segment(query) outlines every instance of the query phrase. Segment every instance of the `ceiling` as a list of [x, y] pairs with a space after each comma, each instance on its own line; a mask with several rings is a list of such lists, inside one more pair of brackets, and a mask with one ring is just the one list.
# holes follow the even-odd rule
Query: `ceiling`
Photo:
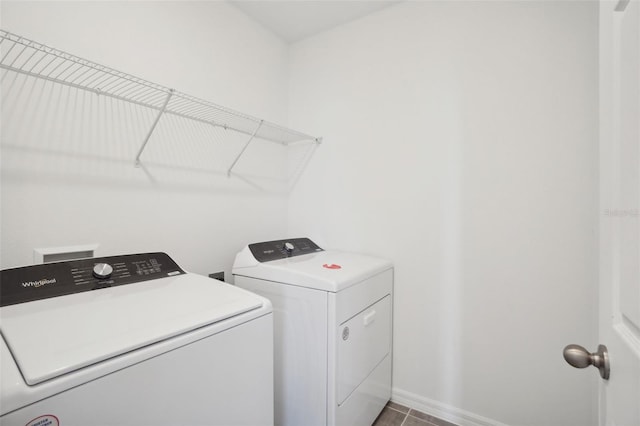
[[294, 43], [308, 37], [340, 25], [357, 19], [397, 3], [403, 0], [230, 0], [230, 2], [249, 16], [270, 30], [288, 43]]

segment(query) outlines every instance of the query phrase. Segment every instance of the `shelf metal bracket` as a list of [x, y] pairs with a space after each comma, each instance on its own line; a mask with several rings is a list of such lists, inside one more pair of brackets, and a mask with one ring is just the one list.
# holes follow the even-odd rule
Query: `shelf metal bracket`
[[630, 0], [619, 0], [614, 9], [614, 11], [619, 12], [624, 12], [626, 8], [630, 2]]
[[165, 111], [169, 102], [171, 98], [174, 93], [174, 89], [170, 89], [168, 94], [154, 121], [145, 138], [136, 156], [135, 161], [135, 165], [138, 166], [140, 165], [140, 157], [145, 148], [161, 117]]
[[236, 157], [235, 159], [227, 171], [227, 177], [230, 177], [231, 173], [232, 170], [249, 145], [256, 135], [260, 129], [264, 121], [265, 120], [260, 120], [259, 124], [258, 125], [250, 137], [247, 141], [242, 149]]

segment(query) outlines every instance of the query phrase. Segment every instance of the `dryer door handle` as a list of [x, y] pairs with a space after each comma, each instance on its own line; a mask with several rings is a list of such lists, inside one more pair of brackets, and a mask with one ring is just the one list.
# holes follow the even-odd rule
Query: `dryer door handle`
[[377, 312], [374, 310], [372, 310], [364, 315], [363, 318], [363, 322], [364, 326], [368, 326], [369, 325], [373, 322], [375, 321], [375, 319]]

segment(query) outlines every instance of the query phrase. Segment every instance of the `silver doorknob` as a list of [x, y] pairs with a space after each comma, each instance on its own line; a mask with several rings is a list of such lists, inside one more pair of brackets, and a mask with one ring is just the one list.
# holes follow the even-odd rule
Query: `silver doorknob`
[[574, 344], [570, 344], [565, 347], [563, 351], [564, 358], [571, 366], [578, 368], [585, 368], [592, 365], [599, 369], [601, 377], [606, 380], [609, 380], [610, 366], [607, 348], [603, 345], [598, 345], [598, 351], [594, 353], [590, 353], [582, 346]]

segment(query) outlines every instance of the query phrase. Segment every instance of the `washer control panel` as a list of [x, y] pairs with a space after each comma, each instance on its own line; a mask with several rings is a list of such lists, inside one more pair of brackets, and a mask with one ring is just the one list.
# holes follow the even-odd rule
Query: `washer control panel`
[[81, 259], [77, 260], [36, 265], [10, 269], [0, 271], [0, 306], [4, 306], [110, 287], [184, 274], [185, 273], [166, 253], [151, 253]]
[[272, 241], [250, 244], [249, 248], [255, 259], [260, 262], [264, 262], [296, 256], [308, 254], [324, 250], [308, 238], [294, 238], [290, 239]]

